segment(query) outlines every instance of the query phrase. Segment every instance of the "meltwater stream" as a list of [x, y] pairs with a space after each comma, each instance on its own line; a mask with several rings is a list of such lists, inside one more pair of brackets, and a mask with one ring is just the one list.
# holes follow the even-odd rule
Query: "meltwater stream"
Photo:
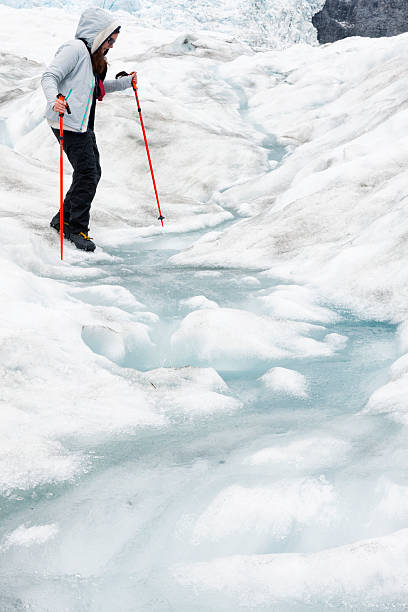
[[[229, 571], [228, 587], [217, 582], [217, 569], [212, 574], [211, 563], [216, 558], [237, 560], [237, 555], [262, 559], [264, 555], [281, 555], [286, 566], [293, 557], [293, 572], [297, 572], [298, 553], [311, 554], [367, 538], [386, 535], [403, 526], [398, 517], [387, 517], [381, 502], [388, 479], [401, 477], [398, 461], [387, 455], [391, 444], [398, 448], [398, 426], [360, 413], [371, 393], [388, 379], [387, 367], [396, 358], [395, 329], [390, 325], [355, 320], [348, 313], [309, 304], [307, 324], [295, 315], [305, 288], [286, 285], [260, 270], [197, 269], [172, 265], [171, 256], [198, 238], [197, 233], [144, 239], [129, 247], [109, 251], [114, 260], [101, 265], [101, 277], [88, 282], [75, 281], [74, 298], [107, 306], [112, 295], [97, 288], [121, 285], [142, 302], [151, 342], [119, 342], [110, 328], [84, 327], [82, 341], [114, 367], [141, 370], [157, 394], [176, 371], [191, 380], [203, 378], [209, 389], [220, 389], [226, 403], [212, 410], [210, 394], [163, 393], [163, 411], [172, 415], [166, 425], [116, 433], [104, 441], [66, 440], [64, 445], [73, 452], [89, 452], [89, 471], [70, 482], [14, 493], [1, 503], [2, 534], [21, 534], [37, 527], [39, 537], [2, 540], [1, 610], [92, 612], [234, 612], [238, 610], [370, 610], [374, 601], [351, 595], [344, 586], [332, 595], [319, 586], [320, 575], [310, 592], [278, 589], [254, 598], [242, 574]], [[245, 349], [253, 334], [261, 334], [283, 334], [284, 340], [276, 338], [281, 354], [258, 350], [260, 342]], [[286, 324], [283, 312], [267, 315], [275, 299], [288, 314]], [[268, 316], [278, 327], [268, 329]], [[76, 265], [87, 268], [86, 258]], [[393, 609], [401, 609], [396, 597]]]

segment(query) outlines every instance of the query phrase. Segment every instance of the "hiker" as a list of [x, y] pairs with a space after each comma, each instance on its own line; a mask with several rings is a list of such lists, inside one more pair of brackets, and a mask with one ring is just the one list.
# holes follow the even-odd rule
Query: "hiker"
[[[63, 234], [73, 242], [77, 248], [87, 251], [95, 251], [95, 246], [88, 234], [90, 209], [101, 174], [101, 169], [94, 131], [96, 100], [102, 100], [105, 93], [122, 90], [132, 86], [132, 78], [137, 82], [137, 77], [135, 72], [116, 80], [105, 81], [107, 66], [105, 56], [116, 41], [120, 31], [120, 26], [107, 11], [99, 8], [88, 8], [82, 13], [74, 39], [67, 42], [59, 48], [52, 62], [43, 74], [41, 82], [47, 101], [45, 116], [56, 138], [60, 143], [59, 120], [60, 113], [64, 114], [64, 129], [63, 148], [74, 170], [71, 185], [65, 196], [63, 207]], [[60, 231], [60, 213], [58, 212], [50, 222], [51, 227]], [[66, 100], [58, 99], [61, 94]]]

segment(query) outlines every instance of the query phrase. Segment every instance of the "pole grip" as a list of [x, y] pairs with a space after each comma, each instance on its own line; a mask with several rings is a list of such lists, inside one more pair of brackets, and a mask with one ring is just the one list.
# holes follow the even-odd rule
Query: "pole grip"
[[[68, 102], [67, 102], [65, 97], [63, 94], [59, 93], [57, 96], [58, 99], [66, 103], [66, 107], [68, 114], [71, 114], [71, 111]], [[63, 113], [59, 113], [60, 117], [63, 116]]]

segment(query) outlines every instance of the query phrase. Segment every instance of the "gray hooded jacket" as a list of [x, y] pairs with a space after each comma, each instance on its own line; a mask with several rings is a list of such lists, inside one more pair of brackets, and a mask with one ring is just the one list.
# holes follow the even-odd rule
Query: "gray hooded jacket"
[[[58, 113], [52, 110], [59, 92], [68, 98], [71, 114], [65, 113], [64, 118], [64, 129], [83, 132], [87, 130], [88, 121], [95, 85], [95, 77], [93, 73], [92, 64], [89, 52], [81, 38], [86, 40], [93, 54], [119, 26], [109, 13], [99, 8], [89, 8], [82, 13], [74, 39], [65, 43], [58, 49], [54, 59], [42, 76], [41, 82], [47, 101], [45, 116], [52, 127], [59, 127]], [[131, 76], [115, 80], [105, 80], [104, 85], [106, 93], [125, 89], [131, 86]]]

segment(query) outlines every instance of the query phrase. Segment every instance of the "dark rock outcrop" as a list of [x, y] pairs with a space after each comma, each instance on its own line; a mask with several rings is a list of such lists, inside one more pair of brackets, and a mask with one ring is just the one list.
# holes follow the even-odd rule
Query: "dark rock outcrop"
[[320, 43], [333, 42], [342, 38], [353, 36], [379, 37], [396, 35], [408, 31], [408, 0], [326, 0], [324, 8], [313, 17], [313, 25], [318, 29], [318, 39]]

